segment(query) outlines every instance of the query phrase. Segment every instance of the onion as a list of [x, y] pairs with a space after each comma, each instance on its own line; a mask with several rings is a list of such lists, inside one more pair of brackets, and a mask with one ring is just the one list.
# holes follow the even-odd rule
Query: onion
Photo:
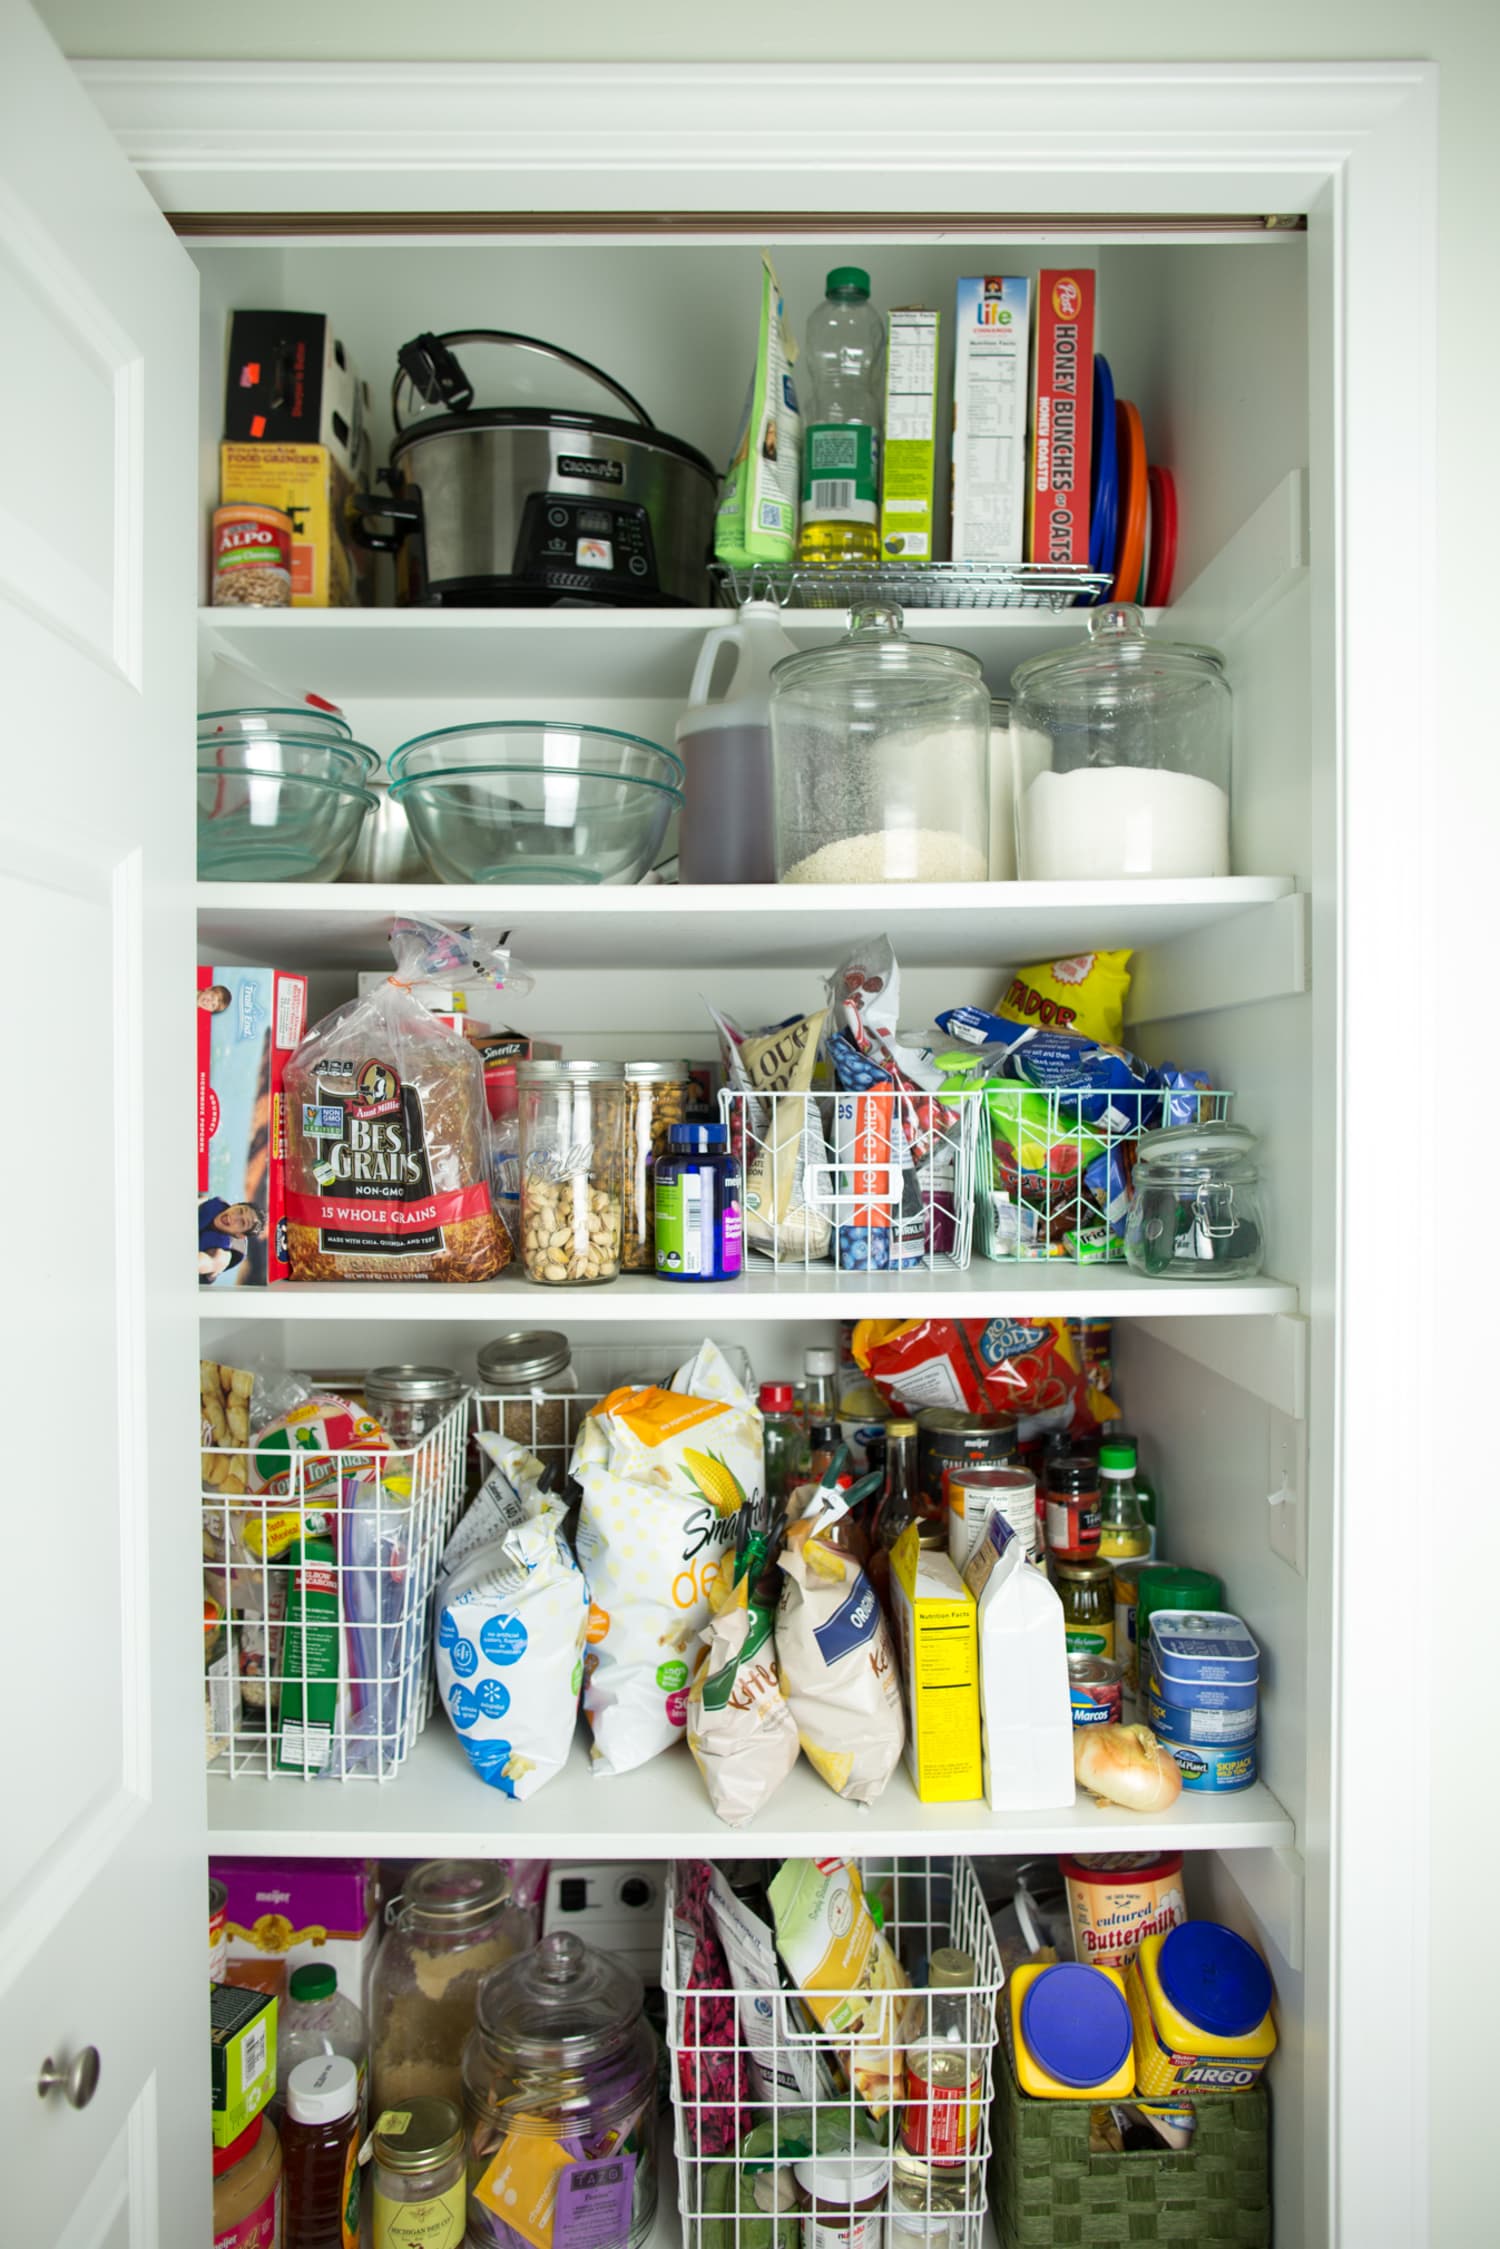
[[1163, 1811], [1179, 1797], [1182, 1783], [1179, 1767], [1146, 1725], [1109, 1725], [1075, 1728], [1074, 1741], [1074, 1777], [1100, 1800], [1140, 1812]]

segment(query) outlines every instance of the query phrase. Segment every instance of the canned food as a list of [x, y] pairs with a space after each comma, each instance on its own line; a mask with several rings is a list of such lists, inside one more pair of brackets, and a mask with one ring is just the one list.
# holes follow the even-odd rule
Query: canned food
[[1073, 1723], [1075, 1727], [1098, 1724], [1121, 1723], [1123, 1694], [1121, 1665], [1107, 1658], [1070, 1652], [1068, 1662]]
[[1142, 1572], [1157, 1566], [1146, 1560], [1127, 1560], [1113, 1563], [1115, 1654], [1123, 1669], [1125, 1695], [1133, 1704], [1141, 1694], [1138, 1628], [1139, 1585]]
[[1114, 1659], [1113, 1573], [1108, 1562], [1053, 1562], [1053, 1579], [1063, 1606], [1066, 1644], [1070, 1657], [1076, 1654]]
[[1065, 1881], [1076, 1959], [1127, 1968], [1148, 1935], [1164, 1935], [1187, 1920], [1181, 1851], [1162, 1853], [1123, 1853], [1062, 1858], [1059, 1863]]
[[919, 1433], [917, 1482], [928, 1513], [947, 1517], [949, 1478], [954, 1471], [994, 1468], [1014, 1464], [1017, 1451], [1016, 1424], [1012, 1416], [942, 1408], [929, 1408], [916, 1415]]
[[226, 1884], [215, 1878], [209, 1877], [209, 1976], [212, 1983], [225, 1983], [227, 1976], [227, 1908], [228, 1894]]
[[949, 1557], [961, 1575], [986, 1535], [990, 1517], [999, 1512], [1019, 1539], [1029, 1560], [1038, 1560], [1038, 1529], [1034, 1478], [1019, 1466], [980, 1470], [954, 1469], [949, 1472], [947, 1533]]
[[236, 503], [217, 507], [211, 522], [211, 601], [214, 606], [290, 606], [294, 526], [290, 515], [280, 509], [249, 503]]
[[1086, 1453], [1074, 1452], [1052, 1457], [1045, 1468], [1045, 1525], [1047, 1550], [1054, 1559], [1071, 1562], [1091, 1560], [1098, 1552], [1101, 1534], [1101, 1490], [1097, 1461]]

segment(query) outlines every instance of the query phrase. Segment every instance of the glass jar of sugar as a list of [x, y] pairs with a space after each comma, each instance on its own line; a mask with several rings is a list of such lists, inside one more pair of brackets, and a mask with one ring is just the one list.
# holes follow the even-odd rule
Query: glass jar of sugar
[[800, 883], [983, 882], [988, 876], [990, 703], [980, 663], [961, 650], [908, 639], [899, 607], [872, 603], [854, 607], [850, 633], [836, 645], [784, 658], [772, 669], [770, 707], [774, 771], [778, 881]]
[[1088, 640], [1019, 665], [1012, 676], [1011, 724], [1018, 876], [1029, 881], [1223, 876], [1230, 872], [1230, 799], [1232, 699], [1221, 656], [1214, 650], [1149, 637], [1139, 607], [1125, 603], [1098, 607], [1088, 614]]

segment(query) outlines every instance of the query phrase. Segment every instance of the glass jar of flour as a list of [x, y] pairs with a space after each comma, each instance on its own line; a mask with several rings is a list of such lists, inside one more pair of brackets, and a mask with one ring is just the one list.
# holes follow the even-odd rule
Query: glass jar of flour
[[1232, 699], [1221, 656], [1213, 650], [1148, 637], [1139, 607], [1126, 603], [1098, 607], [1088, 615], [1088, 642], [1027, 661], [1013, 672], [1011, 718], [1018, 872], [1021, 879], [1063, 881], [1147, 877], [1214, 877], [1230, 873], [1229, 833]]
[[770, 706], [776, 810], [777, 876], [782, 883], [982, 882], [988, 878], [988, 789], [990, 702], [978, 659], [956, 649], [908, 639], [899, 607], [871, 603], [854, 608], [850, 633], [833, 647], [785, 657], [772, 668]]

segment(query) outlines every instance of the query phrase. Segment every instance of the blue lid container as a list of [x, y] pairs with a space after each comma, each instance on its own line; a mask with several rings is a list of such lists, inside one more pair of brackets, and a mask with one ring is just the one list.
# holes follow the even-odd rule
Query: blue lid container
[[1021, 2003], [1021, 2027], [1025, 2042], [1040, 2068], [1059, 2083], [1085, 2091], [1105, 2083], [1117, 2074], [1131, 2053], [1133, 2038], [1129, 2008], [1119, 1988], [1097, 1970], [1080, 1964], [1063, 1963], [1047, 1968], [1029, 1987]]
[[726, 1149], [728, 1142], [727, 1127], [717, 1122], [675, 1123], [669, 1129], [669, 1145], [673, 1148], [691, 1152], [706, 1153]]
[[1258, 1953], [1234, 1932], [1210, 1921], [1190, 1921], [1169, 1932], [1161, 1946], [1156, 1965], [1161, 1988], [1170, 2004], [1197, 2026], [1226, 2040], [1249, 2036], [1265, 2018], [1273, 1997], [1271, 1974]]

